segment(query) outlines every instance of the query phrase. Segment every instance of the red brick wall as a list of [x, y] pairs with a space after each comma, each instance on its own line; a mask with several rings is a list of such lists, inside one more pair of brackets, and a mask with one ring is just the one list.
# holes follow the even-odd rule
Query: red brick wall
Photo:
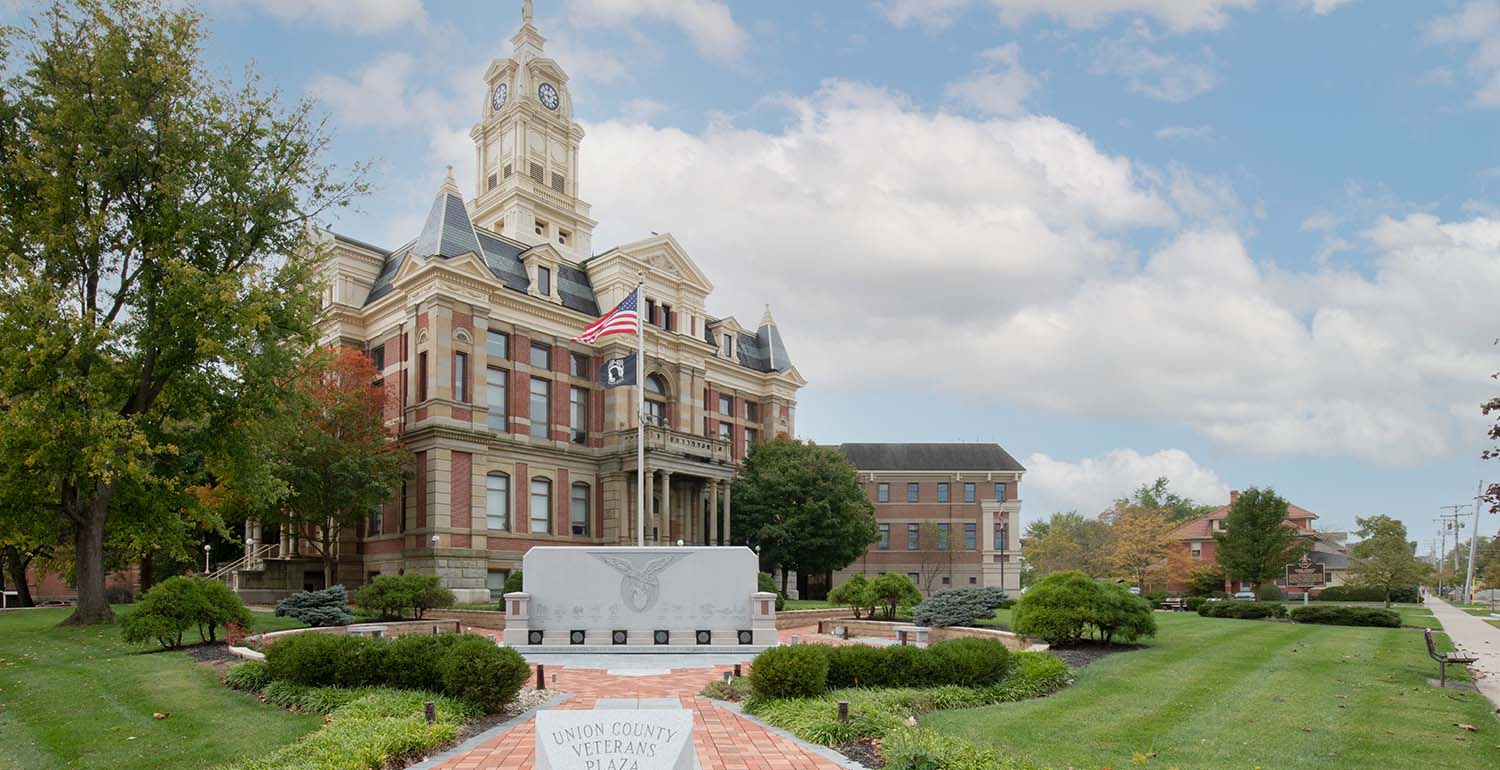
[[415, 453], [416, 528], [421, 529], [427, 527], [427, 480], [428, 476], [427, 463], [427, 452], [423, 451]]
[[[451, 526], [457, 529], [467, 529], [471, 527], [472, 517], [472, 454], [465, 452], [452, 452], [450, 489], [451, 511]], [[455, 534], [452, 538], [452, 546], [462, 548], [470, 546], [472, 537], [468, 534]]]

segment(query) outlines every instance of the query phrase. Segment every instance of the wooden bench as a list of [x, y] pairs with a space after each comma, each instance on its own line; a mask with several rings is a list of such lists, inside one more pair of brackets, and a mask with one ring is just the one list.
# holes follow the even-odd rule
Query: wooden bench
[[1174, 611], [1186, 611], [1186, 599], [1181, 597], [1173, 597], [1164, 599], [1161, 605], [1163, 609]]
[[1458, 650], [1452, 652], [1442, 653], [1436, 652], [1431, 628], [1424, 628], [1424, 638], [1429, 656], [1440, 664], [1440, 687], [1446, 687], [1446, 666], [1451, 663], [1462, 664], [1474, 663], [1477, 659], [1474, 655]]

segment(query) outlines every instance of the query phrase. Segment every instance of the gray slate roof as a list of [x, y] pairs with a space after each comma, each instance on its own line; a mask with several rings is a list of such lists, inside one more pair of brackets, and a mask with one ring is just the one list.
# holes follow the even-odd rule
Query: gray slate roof
[[[754, 335], [742, 331], [737, 334], [735, 344], [737, 361], [747, 368], [761, 372], [782, 372], [791, 368], [791, 361], [775, 324], [763, 324]], [[704, 340], [718, 349], [720, 343], [708, 326], [720, 319], [709, 319], [705, 325]]]
[[1024, 467], [999, 445], [991, 443], [846, 443], [837, 447], [854, 466], [861, 470], [954, 471], [1025, 471]]

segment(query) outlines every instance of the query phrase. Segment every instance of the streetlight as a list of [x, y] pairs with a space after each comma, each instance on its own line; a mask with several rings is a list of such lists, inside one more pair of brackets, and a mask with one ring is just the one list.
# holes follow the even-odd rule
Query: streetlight
[[205, 563], [204, 574], [208, 575], [210, 571], [210, 558], [211, 544], [204, 543], [203, 549], [205, 554]]
[[684, 540], [679, 538], [676, 542], [677, 547], [681, 547], [685, 545], [685, 541]]
[[435, 550], [438, 547], [440, 539], [439, 535], [435, 533], [431, 537], [432, 546]]

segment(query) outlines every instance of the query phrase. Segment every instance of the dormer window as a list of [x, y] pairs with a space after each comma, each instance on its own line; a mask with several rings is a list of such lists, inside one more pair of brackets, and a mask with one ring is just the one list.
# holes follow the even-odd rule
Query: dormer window
[[720, 351], [723, 356], [727, 358], [732, 357], [732, 335], [726, 333], [721, 335], [721, 346]]
[[550, 268], [543, 266], [538, 266], [537, 271], [537, 290], [539, 294], [550, 297], [552, 294], [552, 277]]

